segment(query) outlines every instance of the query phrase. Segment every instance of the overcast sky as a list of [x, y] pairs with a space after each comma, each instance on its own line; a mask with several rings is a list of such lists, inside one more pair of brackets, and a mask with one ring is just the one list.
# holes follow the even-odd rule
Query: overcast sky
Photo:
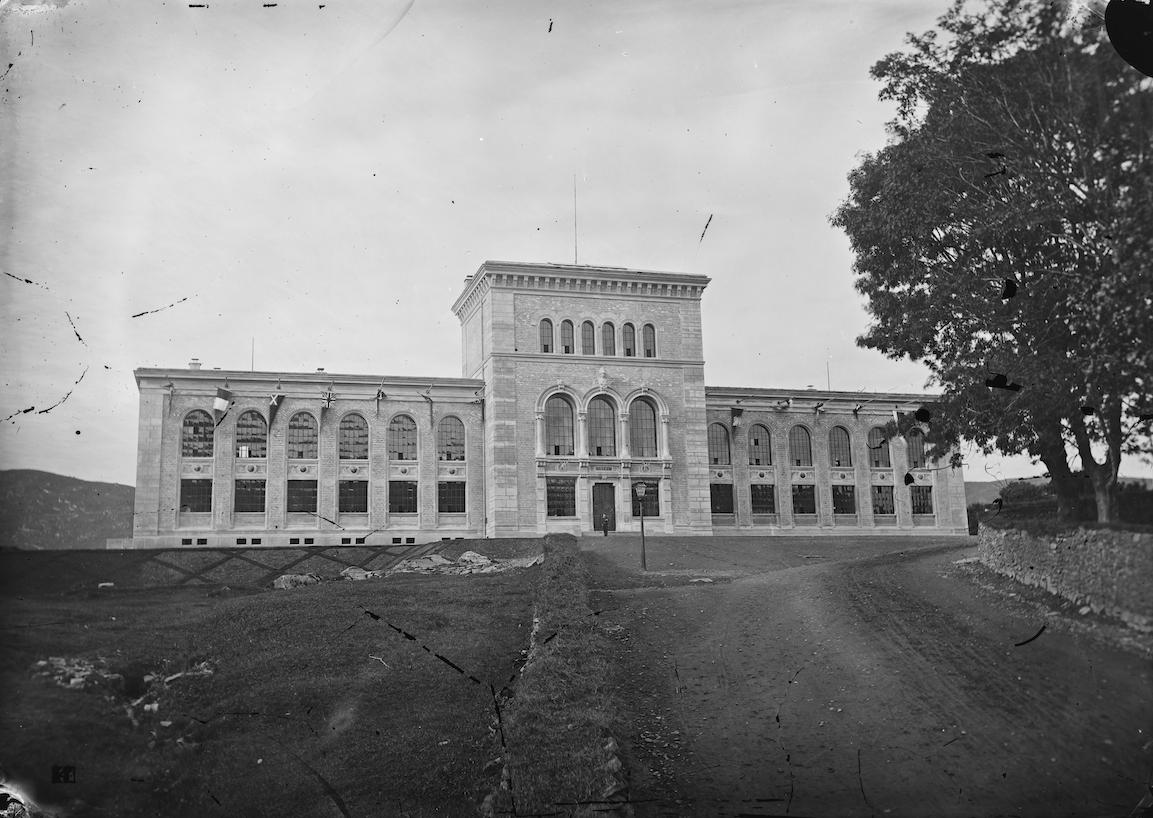
[[[854, 346], [868, 319], [852, 283], [849, 242], [826, 218], [848, 191], [846, 176], [862, 152], [882, 148], [893, 106], [880, 103], [868, 67], [945, 11], [945, 0], [757, 2], [397, 2], [209, 0], [206, 8], [153, 0], [8, 0], [1, 9], [4, 43], [2, 162], [4, 382], [0, 447], [3, 468], [30, 468], [134, 485], [137, 417], [136, 367], [183, 367], [195, 356], [208, 368], [248, 369], [254, 340], [256, 369], [460, 377], [460, 329], [450, 306], [483, 260], [573, 262], [573, 178], [576, 174], [580, 263], [705, 274], [713, 278], [703, 300], [707, 384], [721, 386], [825, 388], [827, 362], [834, 390], [920, 391], [927, 370]], [[968, 479], [1039, 474], [1026, 459], [969, 456]], [[1121, 473], [1149, 476], [1151, 468], [1133, 459]]]

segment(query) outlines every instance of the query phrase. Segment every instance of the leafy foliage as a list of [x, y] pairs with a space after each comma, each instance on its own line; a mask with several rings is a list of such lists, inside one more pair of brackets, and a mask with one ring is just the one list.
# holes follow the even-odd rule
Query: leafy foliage
[[1073, 445], [1095, 486], [1100, 519], [1116, 519], [1117, 471], [1122, 453], [1150, 452], [1149, 425], [1138, 420], [1142, 408], [1153, 404], [1153, 229], [1153, 82], [1133, 70], [1112, 51], [1103, 31], [1065, 31], [1057, 7], [1023, 0], [996, 1], [980, 13], [967, 12], [959, 0], [930, 33], [908, 37], [909, 51], [887, 55], [871, 72], [885, 84], [880, 97], [898, 103], [889, 146], [865, 158], [849, 177], [851, 193], [830, 219], [848, 234], [855, 256], [856, 289], [864, 296], [873, 322], [857, 343], [893, 357], [924, 361], [945, 393], [935, 406], [930, 453], [938, 457], [962, 439], [973, 440], [987, 452], [1026, 453], [1045, 461], [1061, 496], [1070, 480], [1066, 446]]

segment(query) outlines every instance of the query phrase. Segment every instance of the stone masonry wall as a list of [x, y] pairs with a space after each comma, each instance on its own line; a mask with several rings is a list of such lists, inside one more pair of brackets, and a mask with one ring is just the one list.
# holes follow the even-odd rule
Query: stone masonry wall
[[1040, 587], [1082, 605], [1088, 605], [1092, 611], [1118, 617], [1133, 627], [1146, 631], [1153, 631], [1153, 596], [1150, 592], [1150, 582], [1153, 577], [1153, 534], [1082, 528], [1056, 535], [1034, 536], [1025, 531], [981, 526], [978, 535], [978, 552], [981, 562], [999, 573], [1009, 576], [1025, 584]]

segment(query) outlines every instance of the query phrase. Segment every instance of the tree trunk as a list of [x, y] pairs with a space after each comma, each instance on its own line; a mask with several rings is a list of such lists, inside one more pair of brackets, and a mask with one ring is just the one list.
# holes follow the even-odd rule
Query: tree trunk
[[1082, 520], [1082, 504], [1080, 494], [1080, 481], [1072, 472], [1069, 466], [1060, 424], [1056, 421], [1038, 429], [1038, 441], [1035, 453], [1047, 468], [1058, 507], [1057, 514], [1059, 520], [1074, 522]]
[[1080, 481], [1073, 474], [1069, 468], [1064, 451], [1053, 455], [1044, 455], [1040, 457], [1049, 472], [1051, 483], [1057, 502], [1057, 515], [1059, 520], [1074, 522], [1082, 519], [1082, 505], [1080, 495]]
[[1119, 522], [1118, 477], [1120, 459], [1121, 439], [1116, 430], [1120, 428], [1120, 405], [1118, 401], [1115, 405], [1106, 405], [1100, 414], [1100, 421], [1106, 430], [1104, 435], [1107, 452], [1104, 463], [1097, 463], [1092, 454], [1089, 435], [1083, 418], [1076, 415], [1070, 420], [1084, 469], [1093, 485], [1097, 510], [1097, 523]]
[[1117, 470], [1106, 468], [1111, 464], [1107, 462], [1105, 467], [1094, 469], [1091, 475], [1094, 490], [1098, 522], [1119, 522], [1119, 491]]

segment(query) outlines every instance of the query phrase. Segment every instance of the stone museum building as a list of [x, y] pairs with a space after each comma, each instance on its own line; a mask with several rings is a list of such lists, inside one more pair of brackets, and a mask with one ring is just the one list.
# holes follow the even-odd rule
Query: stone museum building
[[406, 378], [312, 372], [250, 372], [203, 369], [196, 360], [185, 369], [136, 369], [140, 400], [137, 481], [133, 538], [124, 547], [155, 548], [420, 543], [448, 538], [535, 537], [550, 533], [639, 532], [642, 511], [647, 533], [663, 535], [708, 535], [968, 533], [962, 472], [927, 460], [921, 431], [885, 442], [879, 429], [898, 412], [915, 412], [926, 395], [706, 386], [701, 311], [706, 276], [605, 267], [488, 261], [469, 277], [453, 308], [462, 325], [462, 378]]

